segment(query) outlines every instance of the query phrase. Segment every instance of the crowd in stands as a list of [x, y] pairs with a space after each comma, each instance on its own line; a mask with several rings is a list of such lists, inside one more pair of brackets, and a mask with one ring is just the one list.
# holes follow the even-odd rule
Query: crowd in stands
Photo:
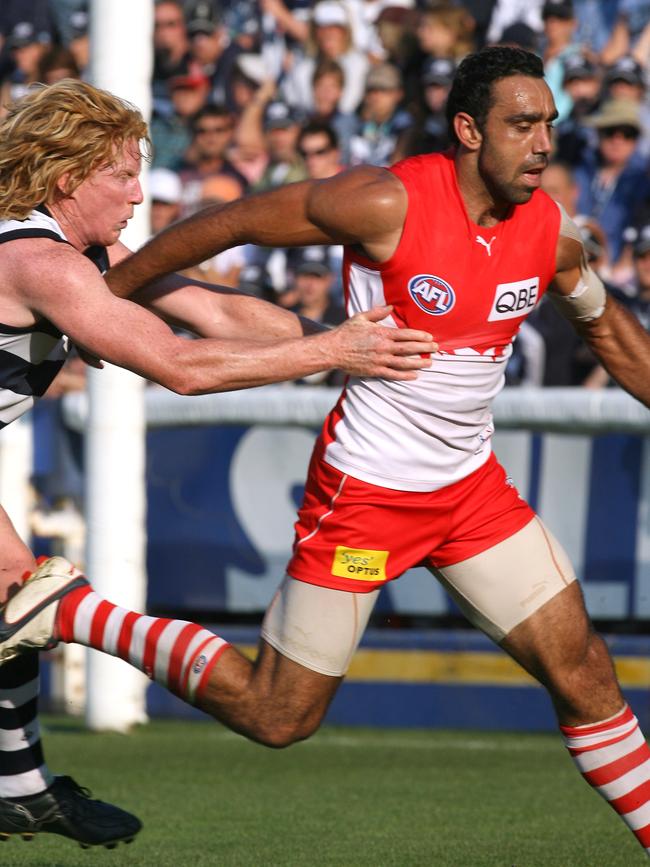
[[[542, 185], [579, 224], [590, 260], [610, 289], [645, 325], [650, 327], [650, 0], [274, 0], [155, 0], [152, 136], [154, 146], [150, 179], [153, 232], [207, 204], [232, 201], [247, 194], [307, 178], [326, 178], [357, 164], [389, 166], [406, 156], [446, 150], [449, 146], [444, 110], [455, 67], [466, 54], [488, 44], [518, 45], [540, 54], [559, 113], [554, 133], [555, 149]], [[89, 55], [87, 0], [4, 0], [0, 6], [0, 106], [21, 95], [31, 83], [87, 74]], [[222, 253], [194, 269], [194, 276], [244, 289], [328, 324], [336, 324], [344, 315], [339, 268], [342, 252], [338, 247], [285, 251], [244, 247]], [[604, 386], [609, 379], [548, 301], [543, 301], [522, 329], [507, 375], [511, 384]]]

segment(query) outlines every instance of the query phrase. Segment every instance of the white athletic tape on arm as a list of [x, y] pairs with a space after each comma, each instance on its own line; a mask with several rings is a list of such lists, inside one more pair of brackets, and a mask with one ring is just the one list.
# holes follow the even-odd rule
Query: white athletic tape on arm
[[[574, 290], [567, 296], [553, 292], [549, 293], [556, 307], [565, 318], [574, 321], [588, 322], [600, 317], [604, 311], [606, 302], [606, 290], [598, 275], [590, 268], [583, 248], [580, 270], [580, 278]], [[582, 238], [578, 228], [568, 215], [562, 206], [558, 204], [561, 214], [560, 235], [577, 241], [582, 245]]]
[[606, 300], [606, 290], [601, 280], [586, 264], [581, 270], [580, 278], [574, 290], [567, 297], [554, 292], [548, 293], [556, 307], [565, 318], [574, 321], [588, 322], [599, 318], [604, 311]]

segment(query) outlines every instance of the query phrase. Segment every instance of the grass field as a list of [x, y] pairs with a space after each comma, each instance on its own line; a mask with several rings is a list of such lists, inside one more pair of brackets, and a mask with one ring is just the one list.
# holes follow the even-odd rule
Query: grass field
[[16, 837], [0, 846], [0, 866], [27, 865], [42, 867], [146, 867], [377, 867], [600, 867], [640, 867], [649, 863], [639, 846], [606, 804], [580, 779], [555, 736], [426, 731], [325, 728], [311, 740], [279, 753], [255, 746], [211, 723], [156, 722], [128, 736], [87, 733], [68, 720], [45, 718], [46, 744], [50, 766], [71, 774], [105, 800], [112, 800], [139, 815], [145, 826], [133, 845], [83, 851], [71, 842], [44, 835], [28, 843]]

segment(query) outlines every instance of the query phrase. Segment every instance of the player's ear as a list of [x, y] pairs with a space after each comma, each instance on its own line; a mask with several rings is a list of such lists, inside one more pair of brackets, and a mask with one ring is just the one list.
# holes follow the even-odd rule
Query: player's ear
[[476, 150], [480, 147], [482, 140], [482, 135], [473, 117], [465, 112], [459, 112], [454, 116], [453, 123], [455, 132], [459, 142], [465, 147], [470, 150]]
[[57, 195], [64, 196], [70, 195], [69, 194], [70, 176], [70, 172], [66, 172], [57, 179], [56, 184], [56, 191]]

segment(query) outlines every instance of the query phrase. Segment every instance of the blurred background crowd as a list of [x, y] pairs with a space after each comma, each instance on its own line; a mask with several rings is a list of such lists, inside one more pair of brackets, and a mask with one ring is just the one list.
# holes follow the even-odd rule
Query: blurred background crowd
[[[579, 224], [591, 262], [611, 291], [650, 328], [650, 101], [647, 94], [650, 65], [650, 0], [316, 0], [155, 0], [152, 138], [154, 147], [150, 178], [152, 233], [202, 207], [307, 178], [324, 178], [361, 163], [387, 167], [403, 157], [449, 148], [444, 109], [456, 65], [468, 53], [489, 44], [519, 45], [540, 55], [559, 111], [551, 163], [542, 184]], [[0, 5], [0, 105], [20, 96], [31, 83], [85, 75], [89, 64], [88, 3], [83, 0], [4, 0]], [[340, 278], [340, 247], [263, 250], [246, 246], [221, 253], [193, 270], [193, 276], [243, 289], [330, 325], [345, 317]], [[606, 386], [609, 379], [549, 302], [543, 302], [521, 329], [508, 370], [508, 384]], [[336, 373], [321, 381], [335, 385]]]

